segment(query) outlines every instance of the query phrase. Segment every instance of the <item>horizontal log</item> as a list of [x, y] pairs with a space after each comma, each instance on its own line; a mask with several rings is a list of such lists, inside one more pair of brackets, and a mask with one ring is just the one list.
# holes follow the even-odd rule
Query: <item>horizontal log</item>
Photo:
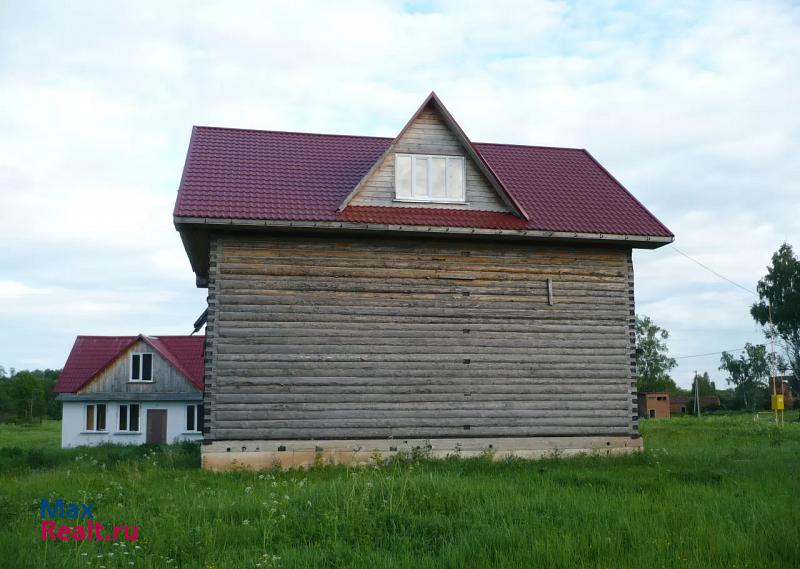
[[538, 410], [545, 410], [565, 414], [581, 411], [607, 411], [628, 413], [632, 407], [630, 401], [615, 399], [582, 401], [569, 399], [520, 401], [515, 399], [497, 400], [455, 400], [400, 402], [395, 400], [376, 402], [341, 402], [319, 403], [302, 401], [287, 403], [275, 403], [266, 395], [249, 395], [245, 397], [236, 394], [224, 393], [216, 396], [216, 402], [221, 405], [221, 411], [226, 415], [232, 412], [261, 413], [264, 418], [271, 417], [273, 412], [312, 413], [344, 413], [361, 415], [368, 412], [401, 411], [406, 413], [423, 412], [467, 412], [484, 413], [502, 411], [513, 411], [534, 412]]
[[[370, 376], [393, 376], [394, 370], [410, 374], [428, 374], [439, 371], [443, 373], [455, 371], [460, 375], [471, 374], [476, 377], [481, 374], [488, 378], [514, 370], [522, 377], [541, 371], [556, 370], [577, 372], [591, 370], [597, 371], [600, 378], [607, 375], [621, 373], [627, 376], [630, 365], [630, 361], [596, 362], [575, 362], [571, 360], [556, 360], [548, 362], [490, 362], [472, 361], [468, 366], [457, 360], [452, 362], [431, 361], [423, 362], [372, 362], [368, 370]], [[258, 370], [267, 375], [291, 375], [298, 371], [300, 375], [322, 371], [322, 375], [365, 373], [365, 364], [359, 361], [343, 362], [327, 362], [324, 367], [313, 361], [291, 362], [290, 367], [276, 363], [266, 366], [261, 361], [237, 360], [219, 362], [223, 368], [235, 373], [239, 370]]]
[[362, 375], [362, 366], [353, 366], [349, 369], [309, 367], [284, 369], [278, 368], [266, 369], [262, 366], [248, 367], [227, 365], [219, 371], [219, 377], [228, 377], [269, 382], [317, 383], [334, 382], [381, 385], [382, 384], [415, 384], [436, 383], [443, 384], [452, 383], [461, 384], [494, 382], [513, 384], [547, 384], [562, 385], [566, 383], [577, 385], [590, 385], [598, 382], [605, 384], [627, 382], [627, 367], [621, 365], [611, 369], [598, 370], [593, 368], [577, 370], [564, 369], [561, 365], [551, 369], [542, 369], [538, 367], [522, 373], [514, 366], [507, 366], [503, 369], [498, 369], [493, 366], [475, 370], [470, 363], [470, 369], [454, 366], [445, 368], [441, 366], [422, 368], [398, 368], [393, 365], [379, 371], [373, 369], [369, 376]]
[[568, 410], [537, 409], [531, 410], [462, 410], [450, 409], [428, 410], [363, 410], [357, 411], [332, 409], [326, 412], [283, 410], [273, 410], [269, 412], [259, 408], [252, 408], [245, 410], [232, 410], [226, 407], [216, 412], [215, 422], [221, 426], [234, 422], [246, 423], [255, 428], [282, 428], [290, 425], [307, 426], [422, 426], [426, 425], [449, 426], [482, 426], [581, 425], [627, 424], [630, 409]]
[[529, 427], [525, 428], [513, 427], [475, 427], [466, 432], [461, 427], [445, 428], [419, 427], [391, 428], [341, 428], [337, 427], [305, 428], [295, 428], [259, 430], [248, 428], [232, 428], [225, 426], [216, 427], [213, 432], [213, 440], [231, 439], [236, 440], [314, 440], [392, 438], [396, 439], [411, 438], [480, 437], [498, 436], [503, 437], [574, 436], [608, 436], [633, 434], [629, 426], [579, 426]]
[[484, 394], [505, 394], [522, 398], [529, 396], [557, 398], [569, 396], [575, 399], [600, 399], [604, 393], [613, 397], [630, 392], [621, 383], [617, 384], [588, 386], [552, 385], [530, 385], [504, 384], [474, 385], [461, 387], [450, 385], [429, 384], [424, 386], [400, 385], [367, 386], [359, 385], [316, 385], [312, 387], [288, 383], [281, 385], [240, 380], [235, 382], [228, 380], [214, 388], [217, 393], [260, 393], [266, 395], [272, 394], [273, 401], [278, 401], [278, 397], [287, 397], [286, 401], [298, 401], [307, 396], [316, 395], [325, 395], [327, 400], [345, 401], [345, 397], [352, 395], [355, 401], [361, 396], [371, 395], [382, 396], [395, 396], [400, 400], [401, 395], [420, 395], [445, 394], [454, 399], [463, 399], [465, 392], [479, 398]]
[[289, 316], [301, 321], [304, 314], [311, 314], [320, 319], [326, 315], [334, 315], [339, 317], [348, 315], [354, 318], [370, 316], [383, 317], [383, 321], [408, 321], [408, 319], [435, 318], [468, 322], [477, 321], [502, 323], [509, 320], [533, 321], [538, 320], [560, 320], [571, 319], [579, 321], [594, 320], [608, 320], [627, 323], [629, 311], [626, 303], [619, 303], [615, 306], [573, 305], [567, 309], [566, 307], [530, 304], [524, 308], [509, 309], [488, 307], [478, 308], [467, 306], [446, 308], [409, 306], [400, 308], [351, 305], [342, 303], [334, 305], [311, 305], [295, 304], [287, 305], [253, 304], [227, 304], [218, 307], [217, 316], [221, 318], [245, 319], [249, 315], [251, 319], [256, 319], [259, 314], [277, 318]]
[[328, 350], [334, 347], [379, 350], [405, 350], [426, 351], [455, 348], [460, 350], [473, 349], [482, 351], [547, 350], [557, 349], [572, 350], [594, 350], [598, 352], [628, 348], [628, 337], [623, 334], [601, 336], [587, 339], [584, 335], [577, 338], [554, 335], [523, 336], [507, 334], [505, 338], [489, 338], [458, 332], [425, 334], [417, 331], [414, 335], [402, 337], [392, 336], [386, 337], [379, 333], [359, 336], [333, 333], [304, 336], [283, 335], [277, 336], [229, 336], [221, 332], [214, 343], [218, 347], [228, 349], [233, 352], [239, 348], [244, 353], [257, 352], [262, 350], [296, 348], [303, 351]]
[[[255, 430], [327, 427], [332, 429], [339, 428], [432, 428], [461, 427], [465, 426], [464, 418], [456, 418], [432, 416], [428, 417], [415, 417], [321, 418], [316, 421], [305, 419], [253, 419], [249, 420], [239, 419], [221, 420], [216, 417], [215, 422], [218, 428], [246, 427]], [[466, 425], [486, 428], [497, 427], [500, 419], [503, 427], [549, 427], [610, 426], [623, 427], [627, 425], [627, 419], [618, 414], [616, 418], [600, 414], [593, 417], [583, 416], [568, 416], [552, 413], [546, 416], [530, 417], [471, 417]], [[548, 413], [542, 410], [542, 414]]]

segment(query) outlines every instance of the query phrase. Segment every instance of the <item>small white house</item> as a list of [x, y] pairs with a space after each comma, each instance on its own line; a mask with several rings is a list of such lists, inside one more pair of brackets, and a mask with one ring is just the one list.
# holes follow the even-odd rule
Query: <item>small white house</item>
[[108, 443], [123, 444], [170, 443], [185, 440], [202, 440], [203, 406], [204, 337], [200, 336], [140, 336], [78, 336], [57, 383], [55, 390], [63, 404], [62, 447]]

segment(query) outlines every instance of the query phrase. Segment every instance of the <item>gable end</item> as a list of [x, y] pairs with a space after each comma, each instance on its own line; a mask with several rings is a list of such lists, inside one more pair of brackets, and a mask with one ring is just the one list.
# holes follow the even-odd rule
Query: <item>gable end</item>
[[[348, 206], [442, 208], [448, 209], [513, 213], [524, 217], [523, 213], [512, 201], [464, 134], [435, 95], [432, 93], [397, 136], [388, 148], [339, 207], [340, 212]], [[464, 162], [464, 202], [397, 199], [395, 191], [395, 168], [397, 155], [414, 155], [452, 157], [460, 157]]]

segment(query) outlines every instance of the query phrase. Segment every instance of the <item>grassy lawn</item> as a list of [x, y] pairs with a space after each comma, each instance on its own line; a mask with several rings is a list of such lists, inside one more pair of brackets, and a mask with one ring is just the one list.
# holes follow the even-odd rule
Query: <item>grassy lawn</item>
[[[494, 462], [485, 459], [417, 460], [363, 468], [328, 467], [309, 471], [208, 473], [200, 470], [197, 447], [58, 449], [58, 424], [27, 428], [0, 425], [0, 567], [195, 568], [338, 567], [388, 568], [481, 567], [695, 567], [699, 568], [800, 567], [800, 423], [793, 422], [779, 428], [744, 414], [644, 422], [646, 451], [635, 456]], [[140, 526], [138, 542], [42, 542], [40, 534], [39, 500], [43, 498], [93, 503], [96, 521]]]

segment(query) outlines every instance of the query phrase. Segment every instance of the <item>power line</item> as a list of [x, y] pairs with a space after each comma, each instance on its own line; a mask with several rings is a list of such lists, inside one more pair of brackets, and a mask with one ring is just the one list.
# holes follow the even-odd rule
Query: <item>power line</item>
[[[756, 296], [760, 296], [756, 292], [723, 275], [705, 264], [689, 255], [670, 243], [669, 245], [671, 248], [681, 255], [690, 260], [709, 272], [735, 286], [738, 288]], [[731, 353], [744, 351], [745, 347], [736, 349], [691, 355], [674, 357], [673, 359], [686, 359], [709, 356], [715, 355], [719, 355], [725, 352]]]
[[713, 269], [674, 246], [673, 244], [668, 245], [674, 250], [683, 256], [692, 261], [711, 273], [737, 287], [753, 295], [758, 296], [758, 293], [738, 283], [716, 271]]
[[739, 348], [735, 349], [714, 352], [699, 354], [690, 355], [682, 356], [677, 356], [672, 359], [684, 359], [702, 357], [707, 356], [718, 355], [726, 352], [730, 353], [744, 351], [746, 348]]

